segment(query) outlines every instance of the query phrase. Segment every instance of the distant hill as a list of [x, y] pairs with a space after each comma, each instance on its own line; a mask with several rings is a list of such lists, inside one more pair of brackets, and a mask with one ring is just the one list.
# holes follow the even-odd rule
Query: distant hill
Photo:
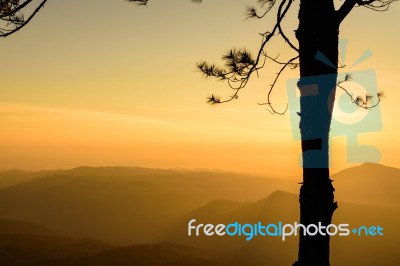
[[[33, 222], [61, 232], [65, 232], [67, 236], [76, 237], [86, 236], [120, 244], [137, 244], [164, 240], [162, 236], [183, 216], [192, 210], [215, 200], [223, 200], [240, 202], [253, 201], [264, 198], [275, 190], [287, 191], [297, 193], [301, 185], [293, 181], [228, 173], [201, 172], [185, 170], [171, 170], [128, 167], [79, 167], [70, 170], [56, 171], [56, 175], [50, 175], [51, 172], [38, 172], [46, 176], [32, 180], [0, 190], [0, 218]], [[332, 176], [336, 188], [335, 199], [343, 201], [396, 208], [400, 205], [400, 195], [397, 191], [399, 184], [399, 169], [371, 164], [366, 164], [337, 173]], [[295, 206], [294, 213], [299, 212]]]
[[79, 240], [57, 237], [30, 235], [22, 235], [18, 234], [14, 235], [6, 234], [8, 235], [0, 235], [0, 265], [8, 266], [31, 265], [40, 265], [45, 266], [44, 261], [64, 258], [81, 256], [104, 250], [113, 248], [113, 246], [99, 241], [88, 239], [77, 239]]
[[33, 172], [17, 170], [7, 170], [9, 171], [4, 171], [0, 172], [0, 189], [13, 186], [39, 178], [55, 175], [61, 171], [57, 170], [51, 171], [45, 171]]
[[56, 236], [58, 234], [47, 227], [28, 222], [11, 220], [0, 219], [0, 265], [8, 266], [27, 265], [35, 264], [40, 265], [44, 261], [69, 257], [74, 257], [81, 256], [113, 248], [116, 246], [103, 242], [87, 238], [73, 239]]
[[174, 174], [178, 174], [184, 172], [190, 172], [189, 170], [181, 169], [160, 169], [137, 167], [130, 167], [112, 166], [98, 167], [83, 166], [75, 168], [69, 170], [65, 170], [59, 173], [59, 175], [76, 176], [97, 176], [108, 177], [112, 176], [125, 177], [132, 177], [140, 175], [155, 175]]
[[[140, 265], [168, 266], [233, 265], [263, 266], [272, 265], [289, 265], [296, 259], [298, 240], [294, 237], [283, 242], [277, 237], [257, 237], [249, 242], [242, 237], [187, 237], [187, 222], [194, 217], [198, 223], [227, 223], [237, 221], [245, 223], [253, 223], [258, 221], [291, 223], [299, 219], [298, 192], [300, 185], [293, 181], [217, 172], [120, 167], [81, 167], [64, 171], [30, 173], [13, 171], [7, 173], [9, 180], [6, 187], [0, 190], [0, 265], [19, 266], [73, 265], [78, 266], [135, 265], [128, 263], [135, 261]], [[334, 223], [348, 223], [353, 226], [368, 225], [382, 225], [386, 236], [380, 238], [362, 237], [332, 237], [332, 265], [360, 265], [364, 266], [381, 265], [394, 266], [400, 261], [399, 250], [400, 201], [397, 190], [399, 186], [399, 169], [372, 164], [363, 165], [347, 169], [332, 176], [336, 190], [335, 198], [339, 201], [339, 208], [334, 215]], [[54, 230], [72, 238], [89, 237], [119, 244], [137, 244], [164, 241], [182, 243], [178, 245], [165, 243], [161, 244], [138, 245], [101, 252], [110, 249], [110, 245], [92, 240], [74, 240], [64, 237], [47, 236]], [[214, 250], [213, 255], [205, 250]], [[353, 203], [341, 203], [346, 200]]]
[[330, 177], [334, 180], [333, 184], [336, 190], [335, 194], [335, 198], [341, 201], [375, 205], [395, 208], [400, 209], [400, 169], [371, 163], [365, 163], [365, 164], [347, 169], [335, 174]]
[[277, 189], [282, 189], [292, 191], [297, 190], [298, 184], [283, 180], [226, 173], [218, 173], [114, 167], [95, 168], [89, 167], [82, 167], [59, 173], [55, 176], [44, 177], [0, 190], [0, 218], [33, 222], [44, 225], [55, 230], [65, 232], [68, 236], [75, 237], [86, 236], [107, 241], [127, 244], [132, 243], [145, 243], [151, 241], [161, 241], [160, 236], [178, 220], [182, 215], [212, 200], [219, 199], [242, 201], [255, 200], [265, 196]]
[[157, 243], [153, 244], [149, 244], [129, 246], [100, 252], [93, 253], [83, 256], [71, 256], [53, 259], [52, 258], [33, 261], [34, 262], [14, 264], [7, 266], [22, 266], [26, 265], [33, 266], [116, 266], [198, 266], [228, 266], [223, 257], [216, 254], [210, 251], [179, 244], [167, 243]]
[[147, 175], [152, 174], [154, 175], [180, 173], [184, 171], [190, 172], [190, 170], [157, 169], [137, 167], [96, 167], [82, 166], [67, 170], [46, 170], [34, 172], [30, 171], [16, 170], [6, 170], [0, 171], [0, 189], [20, 184], [36, 179], [47, 177], [60, 175], [67, 176], [99, 176], [103, 177], [105, 176], [110, 177], [114, 176], [123, 177], [131, 177], [139, 175]]
[[208, 250], [201, 249], [179, 244], [165, 243], [159, 243], [157, 244], [150, 244], [125, 247], [99, 253], [90, 258], [90, 261], [96, 262], [101, 264], [110, 265], [130, 266], [133, 265], [166, 266], [170, 265], [181, 266], [198, 266], [203, 265], [218, 266], [227, 265], [222, 257]]
[[36, 235], [49, 236], [56, 235], [56, 233], [52, 230], [44, 226], [28, 222], [22, 221], [8, 220], [4, 219], [0, 219], [0, 235], [10, 234], [12, 235], [16, 234], [29, 235]]
[[290, 223], [298, 220], [298, 196], [294, 194], [281, 191], [275, 191], [267, 197], [261, 200], [254, 202], [247, 202], [221, 201], [219, 200], [213, 201], [195, 210], [186, 215], [172, 228], [168, 235], [165, 236], [167, 240], [188, 245], [211, 249], [225, 254], [230, 258], [229, 263], [237, 263], [240, 265], [290, 265], [295, 261], [297, 252], [298, 239], [293, 237], [284, 242], [281, 241], [279, 237], [256, 237], [250, 241], [246, 241], [245, 237], [236, 237], [225, 236], [221, 237], [213, 236], [209, 237], [205, 236], [196, 237], [187, 235], [187, 224], [192, 219], [196, 219], [196, 224], [204, 224], [211, 223], [215, 225], [220, 223], [227, 224], [235, 222], [253, 224], [259, 221], [266, 223], [276, 223], [280, 221]]
[[[255, 224], [259, 221], [265, 224], [282, 222], [291, 224], [299, 219], [299, 208], [297, 195], [281, 191], [276, 191], [266, 198], [255, 202], [241, 203], [243, 202], [213, 201], [195, 210], [182, 218], [170, 232], [166, 239], [188, 245], [211, 249], [229, 255], [232, 262], [236, 262], [242, 265], [291, 265], [296, 259], [298, 244], [298, 237], [290, 237], [284, 243], [280, 237], [263, 237], [257, 236], [250, 241], [246, 241], [244, 236], [239, 237], [222, 236], [204, 236], [196, 237], [187, 235], [187, 224], [192, 219], [196, 219], [196, 224], [204, 224], [211, 223], [215, 225], [220, 223], [227, 224], [235, 222]], [[335, 212], [333, 222], [337, 224], [344, 223], [350, 224], [350, 229], [361, 226], [381, 225], [384, 229], [384, 237], [360, 237], [352, 235], [348, 237], [342, 237], [336, 236], [331, 238], [331, 257], [332, 265], [355, 265], [372, 266], [376, 265], [395, 266], [400, 260], [399, 245], [400, 232], [397, 227], [400, 222], [400, 211], [388, 208], [338, 202], [340, 207]]]

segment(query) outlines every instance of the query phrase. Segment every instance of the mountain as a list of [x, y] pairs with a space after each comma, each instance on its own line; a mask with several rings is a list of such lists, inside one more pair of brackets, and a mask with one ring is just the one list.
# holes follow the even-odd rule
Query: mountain
[[167, 241], [171, 241], [197, 247], [210, 249], [225, 254], [229, 259], [229, 264], [236, 263], [243, 265], [291, 265], [295, 261], [298, 242], [297, 238], [289, 238], [284, 242], [278, 237], [255, 237], [250, 241], [246, 241], [246, 236], [203, 236], [188, 236], [188, 222], [193, 219], [197, 219], [194, 225], [203, 224], [228, 224], [236, 222], [243, 224], [254, 224], [260, 221], [264, 224], [281, 222], [286, 223], [292, 223], [298, 219], [298, 196], [294, 194], [281, 191], [275, 191], [265, 198], [254, 202], [241, 202], [216, 200], [194, 210], [182, 218], [170, 231], [165, 237]]
[[8, 266], [27, 265], [46, 265], [43, 261], [59, 259], [69, 257], [77, 257], [112, 248], [115, 246], [102, 242], [89, 239], [71, 239], [58, 237], [31, 235], [24, 235], [16, 234], [14, 235], [8, 234], [6, 235], [0, 235], [0, 264]]
[[139, 245], [118, 248], [101, 252], [90, 253], [84, 256], [71, 256], [53, 259], [47, 259], [32, 261], [28, 263], [17, 263], [7, 266], [22, 266], [26, 265], [33, 266], [92, 266], [135, 266], [133, 265], [147, 266], [228, 266], [223, 257], [211, 251], [178, 244], [168, 243], [159, 243]]
[[45, 171], [33, 172], [18, 170], [7, 170], [9, 171], [4, 171], [0, 172], [0, 189], [13, 186], [39, 178], [50, 176], [54, 175], [62, 171], [57, 170], [51, 171]]
[[28, 222], [22, 221], [8, 220], [4, 219], [0, 219], [0, 234], [7, 235], [5, 234], [12, 235], [16, 234], [31, 235], [38, 235], [49, 236], [56, 235], [56, 233], [52, 230], [44, 226]]
[[172, 226], [182, 215], [215, 199], [221, 199], [241, 201], [247, 201], [259, 199], [277, 189], [296, 190], [298, 185], [289, 181], [226, 173], [218, 173], [115, 167], [82, 167], [58, 173], [54, 176], [39, 178], [14, 186], [0, 190], [0, 218], [27, 221], [40, 224], [61, 232], [71, 237], [80, 237], [85, 236], [110, 242], [123, 244], [142, 243], [157, 241], [161, 241], [160, 236]]
[[34, 172], [29, 171], [17, 170], [8, 170], [0, 171], [0, 189], [13, 186], [27, 182], [32, 180], [41, 178], [59, 175], [72, 176], [88, 176], [86, 175], [95, 176], [109, 176], [130, 177], [140, 175], [157, 174], [155, 175], [164, 174], [170, 174], [177, 173], [190, 170], [179, 170], [181, 171], [170, 169], [158, 169], [135, 167], [96, 167], [83, 166], [67, 170], [46, 170]]
[[209, 250], [201, 249], [179, 244], [165, 243], [153, 244], [137, 245], [128, 247], [124, 247], [95, 254], [89, 261], [99, 263], [94, 265], [102, 264], [105, 265], [110, 265], [129, 266], [133, 265], [154, 266], [197, 266], [204, 265], [217, 266], [228, 265], [224, 262], [224, 258]]
[[0, 265], [5, 265], [9, 266], [18, 265], [31, 265], [31, 263], [42, 262], [46, 260], [58, 259], [68, 257], [74, 257], [81, 256], [113, 248], [113, 245], [100, 241], [85, 238], [77, 239], [73, 239], [57, 236], [56, 232], [44, 226], [28, 222], [11, 220], [0, 219]]
[[371, 163], [365, 163], [365, 164], [347, 169], [331, 176], [334, 181], [333, 184], [336, 190], [335, 195], [335, 199], [342, 201], [366, 204], [390, 207], [400, 209], [400, 195], [399, 191], [400, 187], [400, 169]]
[[[35, 176], [22, 172], [17, 185], [9, 185], [0, 190], [0, 265], [49, 265], [74, 265], [78, 266], [127, 265], [133, 261], [139, 265], [250, 265], [289, 265], [297, 258], [298, 238], [291, 237], [284, 241], [277, 237], [254, 237], [250, 242], [243, 237], [204, 237], [187, 237], [187, 223], [195, 217], [197, 223], [255, 223], [259, 221], [267, 223], [292, 223], [298, 220], [299, 210], [297, 192], [300, 185], [291, 181], [218, 172], [152, 169], [121, 167], [80, 167], [71, 170], [51, 172], [38, 172]], [[334, 213], [334, 224], [347, 223], [353, 227], [378, 225], [384, 228], [384, 237], [332, 237], [332, 265], [398, 265], [400, 246], [398, 240], [400, 236], [397, 227], [400, 222], [399, 198], [397, 194], [399, 169], [372, 164], [364, 164], [332, 175], [337, 190], [335, 196], [339, 203], [339, 209]], [[113, 243], [137, 245], [109, 250], [110, 245], [90, 240], [72, 240], [85, 236]], [[168, 241], [168, 243], [138, 245], [146, 243]], [[55, 237], [54, 231], [63, 233], [63, 237]], [[18, 179], [18, 170], [10, 173]], [[25, 174], [29, 177], [29, 181], [22, 181]]]
[[131, 177], [141, 175], [156, 175], [175, 174], [185, 172], [190, 170], [166, 169], [158, 169], [138, 167], [126, 167], [114, 166], [116, 167], [111, 166], [99, 167], [81, 166], [73, 169], [65, 170], [59, 173], [60, 175], [75, 176], [95, 176], [110, 177], [108, 176]]
[[[232, 259], [228, 261], [246, 265], [291, 265], [296, 259], [298, 244], [298, 238], [293, 236], [282, 241], [281, 237], [265, 236], [256, 236], [248, 242], [245, 236], [204, 236], [188, 236], [188, 222], [193, 219], [197, 219], [192, 225], [205, 224], [228, 224], [236, 222], [243, 224], [254, 224], [258, 222], [265, 224], [282, 222], [284, 224], [298, 221], [299, 214], [298, 195], [280, 191], [276, 191], [264, 199], [254, 202], [244, 202], [213, 201], [193, 211], [181, 219], [166, 237], [166, 240], [198, 247], [211, 249], [225, 254]], [[339, 208], [334, 212], [333, 224], [349, 224], [350, 229], [357, 228], [361, 226], [379, 226], [383, 228], [384, 236], [356, 236], [352, 233], [348, 237], [336, 236], [331, 237], [331, 257], [332, 265], [357, 265], [370, 266], [376, 265], [395, 266], [400, 260], [400, 245], [398, 241], [400, 234], [398, 227], [400, 220], [400, 211], [395, 209], [357, 204], [339, 202]]]
[[[189, 212], [214, 200], [221, 200], [241, 202], [255, 201], [277, 190], [287, 191], [297, 193], [300, 186], [294, 181], [257, 177], [228, 173], [218, 173], [171, 169], [171, 170], [128, 167], [79, 167], [74, 169], [56, 172], [56, 174], [39, 178], [0, 190], [0, 218], [6, 219], [27, 221], [45, 226], [71, 237], [89, 237], [119, 244], [136, 244], [163, 241], [162, 236], [183, 216]], [[371, 164], [364, 164], [338, 173], [332, 176], [336, 190], [335, 198], [340, 201], [395, 208], [400, 206], [399, 194], [396, 190], [399, 186], [399, 169]], [[40, 172], [48, 175], [50, 172]], [[296, 207], [293, 212], [298, 213]]]

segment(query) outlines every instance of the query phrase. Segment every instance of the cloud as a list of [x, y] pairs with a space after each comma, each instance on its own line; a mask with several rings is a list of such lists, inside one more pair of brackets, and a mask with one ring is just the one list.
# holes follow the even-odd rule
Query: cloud
[[204, 113], [198, 117], [189, 116], [182, 118], [161, 119], [131, 114], [116, 113], [77, 109], [34, 105], [30, 104], [16, 103], [0, 102], [0, 117], [13, 117], [17, 116], [23, 119], [27, 119], [31, 121], [35, 119], [46, 121], [50, 119], [62, 121], [79, 121], [81, 123], [73, 125], [85, 128], [85, 125], [94, 122], [102, 124], [115, 123], [116, 128], [127, 126], [132, 129], [136, 129], [142, 132], [148, 132], [148, 137], [156, 132], [168, 130], [170, 135], [165, 135], [165, 139], [172, 136], [178, 137], [182, 140], [192, 139], [197, 141], [201, 139], [207, 139], [231, 141], [233, 140], [240, 141], [240, 140], [265, 141], [272, 138], [276, 140], [282, 138], [287, 139], [291, 139], [291, 130], [287, 121], [279, 119], [279, 122], [271, 123], [264, 121], [260, 123], [243, 123], [243, 118], [236, 120], [225, 120], [223, 113], [235, 113], [246, 118], [256, 116], [266, 116], [265, 112], [257, 110], [237, 110], [233, 109], [225, 110], [221, 110], [221, 118], [215, 119], [208, 119], [211, 113]]
[[21, 116], [50, 116], [67, 118], [93, 119], [98, 120], [113, 121], [131, 123], [136, 123], [155, 125], [171, 126], [175, 126], [175, 124], [171, 122], [164, 120], [156, 119], [149, 117], [118, 113], [95, 111], [78, 109], [74, 109], [42, 106], [17, 103], [0, 102], [0, 116], [14, 115]]

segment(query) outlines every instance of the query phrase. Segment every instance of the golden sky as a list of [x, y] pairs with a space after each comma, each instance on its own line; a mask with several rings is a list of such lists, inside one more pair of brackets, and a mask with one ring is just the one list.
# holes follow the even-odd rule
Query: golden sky
[[[220, 106], [209, 106], [204, 99], [212, 93], [223, 96], [231, 93], [225, 84], [204, 78], [195, 70], [195, 63], [202, 59], [217, 63], [222, 53], [233, 47], [248, 47], [255, 52], [260, 42], [260, 33], [270, 29], [274, 15], [262, 21], [244, 20], [244, 7], [249, 1], [210, 0], [198, 5], [185, 1], [170, 1], [152, 0], [148, 7], [138, 7], [121, 0], [101, 0], [93, 1], [59, 0], [49, 2], [25, 29], [0, 41], [2, 69], [1, 73], [0, 120], [2, 127], [0, 134], [0, 169], [43, 169], [68, 168], [83, 165], [116, 165], [170, 168], [175, 167], [223, 169], [262, 174], [268, 176], [299, 176], [300, 170], [298, 162], [300, 143], [293, 139], [289, 113], [283, 116], [272, 115], [256, 103], [265, 101], [267, 89], [277, 69], [272, 65], [252, 80], [237, 101]], [[379, 13], [357, 7], [342, 25], [340, 36], [349, 42], [346, 60], [350, 64], [369, 48], [374, 55], [351, 70], [373, 69], [377, 74], [378, 88], [386, 94], [381, 106], [383, 130], [359, 135], [359, 143], [374, 146], [380, 150], [383, 164], [400, 167], [397, 152], [400, 147], [397, 137], [399, 130], [398, 108], [400, 73], [398, 66], [400, 38], [398, 32], [400, 5], [394, 2], [389, 12]], [[332, 166], [335, 171], [354, 164], [347, 163], [345, 137], [334, 137]], [[298, 73], [293, 71], [284, 75], [275, 90], [272, 99], [279, 110], [285, 109], [287, 103], [286, 80], [297, 77]], [[268, 50], [271, 55], [281, 55], [282, 59], [289, 52], [281, 42], [273, 42]], [[292, 10], [284, 26], [291, 35], [296, 26], [296, 10]]]

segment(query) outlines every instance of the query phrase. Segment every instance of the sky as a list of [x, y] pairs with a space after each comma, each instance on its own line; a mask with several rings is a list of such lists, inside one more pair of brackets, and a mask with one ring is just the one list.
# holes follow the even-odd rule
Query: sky
[[[265, 107], [257, 104], [266, 101], [266, 93], [278, 69], [269, 62], [258, 78], [254, 76], [237, 100], [223, 105], [211, 106], [206, 104], [206, 97], [212, 94], [227, 96], [232, 93], [225, 83], [205, 78], [196, 70], [195, 63], [203, 60], [219, 63], [221, 55], [229, 49], [245, 47], [256, 53], [261, 41], [259, 33], [271, 30], [274, 14], [260, 21], [244, 19], [245, 5], [256, 1], [205, 0], [199, 5], [183, 0], [151, 0], [147, 7], [140, 7], [122, 0], [56, 0], [49, 2], [25, 28], [15, 34], [0, 40], [0, 54], [2, 62], [0, 100], [0, 169], [64, 169], [84, 165], [96, 166], [113, 165], [170, 168], [200, 168], [228, 170], [271, 176], [299, 178], [301, 171], [299, 162], [300, 144], [293, 136], [289, 113], [282, 116], [270, 114]], [[381, 154], [380, 163], [400, 168], [397, 152], [400, 146], [397, 136], [399, 131], [398, 110], [400, 71], [398, 67], [400, 38], [398, 32], [400, 5], [395, 2], [388, 12], [377, 12], [357, 7], [342, 24], [339, 37], [348, 41], [345, 63], [350, 67], [368, 48], [374, 55], [354, 67], [350, 71], [373, 70], [376, 76], [378, 90], [382, 90], [386, 95], [379, 108], [380, 118], [367, 120], [366, 124], [382, 123], [382, 128], [357, 135], [358, 143], [375, 147]], [[346, 136], [332, 137], [332, 168], [334, 172], [362, 162], [349, 162]], [[284, 73], [271, 96], [276, 109], [284, 110], [288, 101], [285, 82], [298, 76], [297, 70]], [[283, 59], [293, 54], [282, 41], [274, 41], [267, 49], [269, 54]], [[294, 40], [293, 30], [297, 28], [297, 1], [284, 22], [285, 29]]]

